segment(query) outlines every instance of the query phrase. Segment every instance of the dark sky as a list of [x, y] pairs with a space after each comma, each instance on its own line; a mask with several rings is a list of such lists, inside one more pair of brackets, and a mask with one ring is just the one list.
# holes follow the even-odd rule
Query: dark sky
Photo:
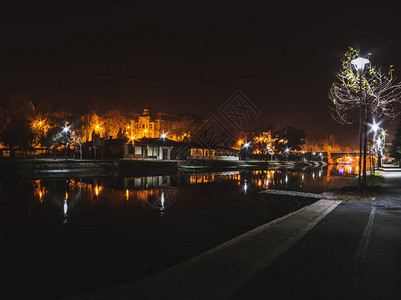
[[166, 1], [162, 5], [156, 2], [140, 5], [134, 1], [89, 1], [76, 3], [55, 1], [41, 4], [36, 2], [26, 5], [19, 3], [3, 6], [1, 12], [0, 80], [2, 88], [24, 88], [34, 100], [42, 98], [51, 99], [53, 94], [62, 91], [73, 90], [92, 101], [99, 108], [123, 107], [140, 111], [147, 105], [153, 111], [176, 113], [192, 112], [207, 117], [216, 114], [219, 107], [237, 90], [244, 92], [262, 112], [260, 122], [275, 124], [276, 128], [292, 125], [305, 130], [308, 135], [324, 135], [334, 133], [340, 141], [356, 140], [356, 129], [340, 125], [330, 119], [327, 93], [345, 51], [349, 45], [361, 49], [362, 54], [372, 52], [371, 59], [386, 68], [391, 64], [395, 66], [396, 74], [401, 74], [401, 11], [382, 2], [381, 6], [360, 8], [338, 2], [324, 3], [316, 6], [302, 0], [295, 4], [258, 6], [250, 4], [208, 4], [204, 2], [188, 2], [177, 3]]

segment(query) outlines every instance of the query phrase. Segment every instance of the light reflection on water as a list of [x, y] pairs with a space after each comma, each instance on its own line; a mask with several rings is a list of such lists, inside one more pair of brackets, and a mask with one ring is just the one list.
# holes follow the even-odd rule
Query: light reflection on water
[[[47, 201], [61, 208], [64, 216], [63, 224], [68, 224], [68, 216], [78, 201], [85, 201], [87, 207], [95, 206], [98, 201], [106, 201], [107, 205], [114, 206], [126, 205], [133, 202], [139, 203], [142, 208], [149, 207], [160, 211], [160, 216], [164, 215], [167, 209], [180, 198], [180, 190], [186, 187], [229, 182], [238, 186], [233, 190], [247, 194], [251, 189], [253, 197], [256, 192], [266, 189], [284, 189], [320, 193], [328, 190], [354, 176], [358, 170], [358, 166], [352, 165], [336, 165], [327, 167], [307, 168], [302, 170], [290, 169], [280, 169], [245, 171], [234, 171], [203, 173], [182, 173], [178, 175], [162, 175], [141, 177], [123, 178], [116, 184], [115, 180], [109, 180], [109, 178], [72, 178], [58, 181], [54, 187], [53, 180], [46, 179], [32, 181], [34, 199], [42, 204]], [[65, 181], [64, 185], [59, 183]]]
[[[314, 201], [297, 198], [279, 197], [261, 198], [259, 192], [265, 189], [284, 189], [318, 193], [324, 192], [353, 177], [349, 172], [335, 166], [302, 169], [282, 169], [196, 173], [185, 173], [126, 178], [110, 177], [49, 179], [13, 182], [0, 182], [0, 199], [3, 204], [0, 210], [0, 221], [4, 243], [8, 245], [6, 256], [18, 258], [25, 268], [24, 279], [19, 272], [17, 278], [28, 283], [31, 292], [50, 299], [139, 278], [180, 262], [260, 225], [282, 216]], [[4, 266], [5, 272], [12, 273], [15, 265], [11, 263]], [[51, 262], [58, 261], [61, 256], [65, 262], [61, 269]], [[40, 268], [46, 277], [39, 278], [34, 274]], [[29, 255], [21, 255], [20, 249], [32, 249]], [[41, 286], [42, 281], [47, 282], [46, 297]], [[68, 282], [69, 289], [63, 294], [63, 281]]]

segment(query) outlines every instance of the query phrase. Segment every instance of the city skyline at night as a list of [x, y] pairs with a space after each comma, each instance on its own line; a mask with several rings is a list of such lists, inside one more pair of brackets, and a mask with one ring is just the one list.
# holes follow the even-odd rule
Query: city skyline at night
[[[3, 71], [0, 77], [2, 90], [17, 88], [25, 90], [34, 103], [42, 100], [55, 101], [57, 94], [73, 92], [98, 109], [116, 108], [140, 111], [147, 106], [154, 111], [177, 114], [196, 113], [205, 118], [212, 117], [235, 91], [240, 90], [261, 110], [261, 116], [253, 126], [263, 123], [273, 124], [277, 127], [292, 126], [305, 130], [308, 136], [333, 134], [343, 143], [355, 143], [358, 128], [340, 125], [331, 119], [328, 109], [328, 91], [341, 64], [341, 60], [349, 45], [373, 54], [371, 58], [384, 67], [394, 65], [396, 74], [401, 63], [397, 55], [401, 47], [397, 39], [397, 19], [387, 10], [385, 16], [376, 10], [375, 26], [370, 26], [372, 20], [366, 17], [371, 11], [369, 6], [358, 8], [360, 13], [350, 17], [348, 11], [357, 8], [352, 6], [345, 10], [339, 7], [327, 12], [303, 4], [273, 7], [268, 11], [253, 7], [229, 5], [199, 6], [193, 9], [177, 3], [166, 4], [155, 9], [149, 4], [134, 5], [124, 1], [89, 2], [58, 8], [48, 4], [17, 7], [8, 3], [8, 14], [1, 18], [3, 39], [7, 46], [0, 50]], [[389, 121], [387, 125], [392, 128], [395, 122]]]

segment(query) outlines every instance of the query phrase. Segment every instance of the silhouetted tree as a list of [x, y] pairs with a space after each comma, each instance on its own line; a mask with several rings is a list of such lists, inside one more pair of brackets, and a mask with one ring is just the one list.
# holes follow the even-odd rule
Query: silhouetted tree
[[401, 158], [401, 119], [400, 117], [400, 121], [396, 129], [396, 132], [393, 139], [392, 144], [391, 154], [398, 162]]
[[[274, 132], [274, 136], [278, 136], [279, 138], [275, 142], [275, 146], [280, 152], [284, 152], [285, 148], [289, 148], [291, 150], [298, 150], [298, 151], [302, 149], [302, 146], [305, 142], [306, 135], [303, 130], [290, 126], [285, 127], [285, 128], [278, 130]], [[281, 143], [280, 140], [284, 140], [282, 139], [286, 140], [286, 143]]]
[[[3, 144], [13, 150], [17, 148], [26, 152], [32, 145], [33, 140], [34, 136], [29, 120], [22, 118], [14, 118], [8, 122], [0, 133], [0, 139]], [[14, 151], [11, 152], [14, 153]]]

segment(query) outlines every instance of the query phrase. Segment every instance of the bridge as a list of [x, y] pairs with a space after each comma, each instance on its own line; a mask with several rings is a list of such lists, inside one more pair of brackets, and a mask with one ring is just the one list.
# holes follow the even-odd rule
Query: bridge
[[[348, 163], [357, 162], [359, 158], [359, 151], [354, 150], [346, 152], [347, 151], [338, 151], [334, 152], [326, 151], [304, 152], [304, 155], [308, 156], [313, 159], [315, 159], [319, 158], [320, 153], [322, 153], [322, 157], [326, 160], [327, 159], [328, 164]], [[377, 158], [372, 154], [368, 154], [367, 157], [368, 162], [371, 158], [376, 160]]]
[[[327, 157], [327, 162], [330, 164], [344, 163], [348, 163], [357, 162], [359, 158], [359, 151], [352, 151], [350, 152], [322, 152], [325, 157]], [[368, 162], [371, 159], [378, 159], [374, 156], [376, 155], [370, 154], [368, 152], [367, 159]]]

